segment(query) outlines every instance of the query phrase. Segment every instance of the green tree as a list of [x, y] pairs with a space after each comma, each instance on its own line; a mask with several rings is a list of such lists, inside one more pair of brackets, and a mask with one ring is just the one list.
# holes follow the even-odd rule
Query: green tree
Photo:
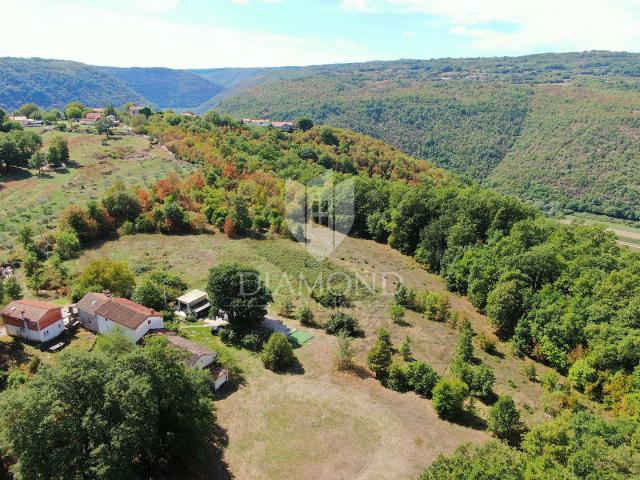
[[342, 334], [337, 334], [336, 356], [335, 360], [336, 366], [339, 370], [347, 370], [353, 367], [353, 360], [356, 353], [356, 350], [353, 344], [353, 340], [349, 336]]
[[333, 335], [342, 334], [353, 337], [361, 336], [363, 332], [356, 318], [342, 311], [332, 312], [329, 319], [325, 324], [324, 328], [327, 333]]
[[38, 170], [39, 169], [47, 164], [46, 153], [38, 151], [33, 153], [29, 160], [29, 168]]
[[491, 408], [488, 423], [489, 430], [497, 437], [504, 440], [512, 438], [522, 430], [522, 424], [520, 419], [520, 415], [511, 396], [500, 396]]
[[401, 324], [404, 322], [405, 314], [405, 309], [403, 306], [396, 304], [392, 304], [389, 309], [389, 315], [393, 323], [397, 324]]
[[244, 267], [237, 264], [223, 264], [209, 270], [207, 290], [212, 307], [212, 311], [219, 315], [226, 315], [230, 323], [241, 330], [251, 328], [256, 325], [264, 318], [267, 312], [267, 306], [273, 299], [271, 292], [263, 283], [257, 270], [249, 267]]
[[94, 125], [98, 134], [101, 135], [105, 134], [107, 141], [112, 133], [112, 129], [113, 125], [109, 119], [104, 118], [100, 118], [100, 119], [96, 121]]
[[121, 328], [116, 328], [111, 331], [97, 336], [95, 346], [95, 350], [109, 355], [110, 356], [119, 356], [133, 351], [136, 347], [129, 337], [128, 338]]
[[4, 287], [4, 294], [11, 300], [17, 300], [22, 298], [22, 289], [15, 276], [11, 275], [5, 282]]
[[28, 103], [24, 105], [21, 108], [15, 112], [17, 113], [15, 114], [25, 116], [28, 118], [35, 118], [33, 115], [37, 114], [39, 112], [39, 108], [36, 104], [32, 103]]
[[127, 190], [123, 183], [118, 182], [106, 192], [103, 198], [102, 203], [110, 215], [120, 224], [128, 220], [133, 222], [140, 215], [142, 208], [138, 199], [133, 193]]
[[67, 119], [79, 119], [84, 115], [85, 107], [81, 103], [77, 102], [70, 102], [65, 109], [65, 115]]
[[323, 143], [332, 146], [336, 146], [340, 143], [338, 138], [331, 128], [327, 126], [323, 126], [320, 130], [320, 138]]
[[464, 403], [469, 393], [467, 385], [460, 380], [453, 378], [445, 378], [439, 380], [433, 389], [432, 394], [433, 407], [441, 418], [448, 420], [454, 420], [460, 416], [464, 410]]
[[524, 312], [523, 284], [517, 280], [510, 280], [498, 284], [489, 294], [487, 298], [486, 312], [490, 322], [494, 327], [497, 335], [502, 338], [507, 338], [512, 335], [518, 321]]
[[6, 453], [17, 460], [13, 467], [16, 478], [87, 478], [105, 479], [118, 478], [158, 478], [204, 457], [214, 425], [213, 407], [204, 374], [186, 367], [178, 352], [166, 346], [166, 341], [150, 341], [148, 345], [117, 356], [98, 352], [69, 352], [55, 365], [42, 370], [20, 388], [3, 392], [0, 399], [6, 414], [0, 421], [0, 438]]
[[66, 139], [59, 134], [58, 136], [54, 137], [49, 146], [48, 152], [46, 157], [49, 164], [53, 166], [59, 166], [63, 163], [68, 162], [70, 157], [68, 143]]
[[306, 117], [299, 117], [295, 122], [295, 127], [300, 130], [305, 132], [309, 130], [314, 126], [313, 122], [310, 118]]
[[387, 375], [392, 362], [392, 352], [389, 343], [383, 338], [378, 337], [378, 338], [369, 352], [367, 357], [370, 370], [374, 372], [377, 378], [382, 379], [386, 378]]
[[403, 342], [400, 349], [400, 352], [403, 357], [404, 361], [410, 361], [412, 357], [412, 351], [411, 344], [412, 344], [411, 340], [409, 336], [407, 336]]
[[394, 292], [394, 299], [396, 304], [403, 307], [411, 309], [415, 308], [415, 291], [407, 287], [403, 284], [399, 283], [396, 288]]
[[100, 292], [106, 290], [110, 291], [112, 295], [129, 298], [133, 293], [135, 286], [135, 278], [129, 269], [128, 265], [124, 262], [114, 260], [106, 257], [94, 260], [82, 271], [74, 285], [72, 296], [76, 302], [89, 291], [96, 291]]
[[465, 362], [469, 362], [473, 357], [473, 330], [469, 321], [467, 320], [462, 323], [459, 335], [458, 342], [456, 350], [456, 355], [460, 358]]
[[76, 257], [80, 253], [81, 249], [79, 240], [75, 232], [67, 230], [61, 230], [55, 234], [55, 245], [54, 252], [58, 254], [61, 260], [68, 260]]
[[274, 332], [269, 338], [261, 354], [261, 358], [264, 366], [273, 371], [282, 371], [287, 369], [294, 365], [296, 359], [291, 344], [285, 335], [279, 332]]
[[415, 361], [410, 363], [407, 369], [407, 377], [409, 385], [417, 394], [431, 399], [433, 389], [439, 380], [439, 376], [431, 366], [423, 362]]

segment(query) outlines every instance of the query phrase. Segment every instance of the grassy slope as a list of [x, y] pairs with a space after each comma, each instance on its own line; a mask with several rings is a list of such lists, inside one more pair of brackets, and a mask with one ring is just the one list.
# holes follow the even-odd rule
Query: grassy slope
[[[246, 383], [236, 391], [223, 393], [217, 402], [218, 419], [230, 440], [224, 457], [236, 478], [296, 478], [302, 471], [311, 478], [412, 478], [440, 453], [449, 452], [461, 443], [485, 441], [489, 437], [476, 427], [449, 423], [438, 419], [429, 401], [412, 394], [402, 394], [385, 389], [373, 378], [336, 372], [333, 367], [335, 339], [319, 330], [302, 327], [314, 335], [311, 342], [296, 351], [305, 374], [277, 375], [264, 370], [257, 355], [224, 346], [203, 327], [191, 325], [183, 330], [189, 337], [218, 351], [225, 361], [241, 369]], [[346, 239], [327, 261], [319, 262], [312, 258], [296, 243], [282, 239], [252, 240], [229, 240], [221, 235], [180, 236], [136, 235], [122, 238], [85, 253], [75, 264], [79, 268], [91, 259], [104, 255], [125, 260], [132, 266], [143, 266], [170, 270], [184, 276], [190, 287], [204, 288], [208, 268], [221, 262], [236, 261], [256, 267], [263, 273], [275, 293], [276, 303], [269, 308], [273, 317], [290, 281], [296, 294], [296, 304], [309, 302], [320, 322], [326, 321], [330, 312], [311, 300], [304, 283], [298, 280], [301, 273], [308, 281], [320, 275], [342, 270], [358, 276], [364, 282], [370, 282], [375, 272], [377, 294], [361, 297], [351, 310], [359, 319], [367, 335], [356, 341], [358, 362], [363, 365], [378, 328], [385, 326], [391, 331], [393, 342], [398, 346], [407, 334], [412, 337], [415, 357], [429, 362], [442, 374], [446, 374], [449, 362], [454, 355], [457, 333], [451, 326], [426, 320], [417, 314], [409, 313], [407, 326], [393, 325], [387, 315], [395, 280], [400, 276], [407, 284], [417, 289], [444, 292], [444, 285], [439, 278], [426, 272], [411, 259], [384, 245], [357, 239]], [[541, 386], [525, 379], [521, 372], [524, 362], [510, 355], [502, 344], [503, 357], [489, 356], [476, 347], [476, 354], [496, 370], [498, 394], [512, 394], [530, 424], [544, 419]], [[485, 317], [477, 313], [464, 297], [451, 296], [453, 308], [468, 317], [477, 331], [491, 332]], [[487, 407], [477, 403], [479, 415], [486, 416]], [[300, 327], [295, 320], [286, 320], [291, 326]], [[547, 370], [538, 364], [538, 373]]]
[[[193, 168], [190, 164], [176, 160], [160, 148], [150, 145], [146, 138], [138, 136], [114, 137], [105, 146], [101, 144], [104, 138], [93, 134], [81, 133], [64, 133], [63, 135], [69, 142], [71, 159], [75, 165], [69, 168], [67, 172], [52, 173], [40, 178], [34, 172], [23, 169], [15, 169], [5, 176], [0, 175], [0, 260], [16, 242], [16, 233], [22, 224], [29, 223], [38, 233], [53, 227], [60, 211], [66, 206], [72, 203], [85, 203], [92, 199], [100, 199], [103, 193], [118, 180], [130, 185], [143, 185], [165, 176], [171, 171], [184, 172]], [[43, 135], [46, 150], [47, 142], [60, 133], [48, 132]], [[114, 159], [105, 155], [111, 153], [119, 157]]]

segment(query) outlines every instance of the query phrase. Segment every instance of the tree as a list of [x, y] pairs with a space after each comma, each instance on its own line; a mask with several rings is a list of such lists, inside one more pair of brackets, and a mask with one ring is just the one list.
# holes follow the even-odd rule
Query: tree
[[105, 118], [101, 118], [96, 121], [94, 125], [98, 134], [100, 135], [105, 134], [107, 141], [112, 133], [111, 129], [113, 125], [109, 119]]
[[106, 290], [115, 296], [119, 296], [129, 298], [133, 293], [135, 286], [135, 278], [129, 269], [128, 264], [105, 257], [100, 259], [94, 260], [85, 268], [79, 276], [74, 286], [72, 296], [75, 302], [77, 301], [90, 291], [96, 291], [100, 292]]
[[399, 283], [396, 288], [394, 292], [394, 299], [396, 304], [409, 309], [413, 309], [415, 306], [415, 291], [407, 287], [403, 284]]
[[407, 378], [409, 386], [419, 395], [429, 398], [431, 398], [433, 389], [438, 381], [439, 380], [439, 376], [431, 366], [423, 362], [415, 361], [410, 363], [407, 369]]
[[432, 394], [433, 406], [439, 416], [444, 419], [449, 420], [454, 420], [462, 414], [464, 410], [464, 403], [469, 393], [467, 385], [460, 380], [453, 378], [445, 378], [438, 381], [434, 388]]
[[47, 155], [43, 152], [38, 151], [33, 153], [29, 160], [29, 168], [38, 170], [47, 164], [46, 156]]
[[178, 276], [167, 272], [154, 271], [145, 275], [137, 285], [131, 298], [136, 302], [159, 311], [167, 309], [168, 304], [175, 302], [176, 298], [186, 290], [187, 286], [185, 282]]
[[327, 145], [333, 146], [337, 146], [339, 144], [339, 140], [331, 128], [326, 126], [323, 126], [320, 131], [320, 138], [323, 143]]
[[292, 347], [286, 336], [279, 332], [274, 332], [269, 338], [261, 354], [261, 358], [264, 366], [273, 371], [282, 371], [292, 366], [296, 360]]
[[403, 306], [396, 304], [392, 304], [389, 309], [389, 315], [393, 323], [397, 324], [401, 324], [404, 322], [405, 314], [405, 309]]
[[464, 362], [469, 362], [473, 357], [473, 330], [468, 320], [466, 320], [461, 327], [456, 350], [456, 355], [460, 357]]
[[295, 122], [295, 124], [296, 128], [300, 130], [305, 132], [313, 128], [314, 124], [312, 120], [310, 118], [306, 117], [299, 117]]
[[519, 413], [511, 396], [500, 396], [491, 409], [488, 421], [488, 429], [497, 437], [504, 440], [509, 439], [521, 431], [522, 427]]
[[55, 234], [55, 245], [54, 252], [58, 254], [61, 260], [68, 260], [76, 257], [81, 250], [80, 243], [78, 238], [74, 231], [62, 230]]
[[121, 328], [116, 328], [111, 331], [97, 336], [95, 346], [95, 351], [102, 352], [111, 356], [117, 356], [131, 352], [136, 348], [135, 344], [126, 335]]
[[60, 166], [61, 164], [69, 161], [69, 150], [68, 143], [65, 138], [60, 135], [54, 137], [49, 146], [47, 154], [47, 160], [50, 165], [55, 166]]
[[65, 111], [65, 115], [67, 119], [79, 119], [83, 116], [85, 109], [84, 105], [78, 102], [72, 102], [67, 105]]
[[251, 328], [259, 323], [267, 313], [267, 306], [273, 299], [271, 292], [263, 283], [257, 270], [249, 267], [244, 267], [237, 264], [223, 264], [209, 270], [207, 290], [214, 315], [226, 315], [229, 322], [234, 326], [242, 330]]
[[378, 337], [378, 338], [369, 352], [367, 356], [369, 369], [374, 372], [377, 378], [382, 379], [386, 378], [387, 375], [392, 362], [392, 357], [390, 345], [385, 339]]
[[[525, 461], [522, 454], [501, 442], [494, 440], [480, 445], [467, 444], [458, 448], [453, 455], [449, 456], [440, 455], [423, 473], [418, 480], [442, 480], [446, 479], [467, 480], [524, 480]], [[556, 478], [568, 478], [566, 477], [552, 477]]]
[[128, 220], [135, 221], [140, 214], [142, 210], [141, 204], [136, 195], [126, 189], [123, 183], [119, 182], [108, 190], [103, 198], [102, 203], [111, 217], [115, 219], [118, 225]]
[[17, 300], [22, 298], [22, 289], [15, 276], [11, 276], [5, 281], [4, 288], [4, 294], [11, 300]]
[[514, 280], [510, 280], [499, 284], [489, 293], [487, 300], [486, 311], [491, 324], [495, 327], [496, 334], [502, 338], [507, 338], [511, 336], [518, 321], [524, 313], [524, 300], [522, 291], [524, 287], [521, 282]]
[[38, 113], [39, 112], [39, 108], [36, 104], [32, 103], [28, 103], [24, 105], [15, 113], [18, 115], [26, 116], [28, 118], [36, 118], [32, 116]]
[[410, 361], [412, 357], [412, 355], [411, 340], [409, 336], [407, 336], [401, 346], [400, 351], [405, 361]]
[[66, 352], [61, 361], [39, 372], [20, 388], [3, 392], [0, 401], [6, 414], [0, 421], [0, 438], [7, 454], [16, 459], [13, 469], [17, 478], [52, 478], [52, 471], [55, 478], [162, 478], [173, 470], [179, 470], [203, 457], [214, 427], [213, 406], [204, 373], [185, 367], [178, 352], [158, 340], [119, 355], [96, 352]]
[[347, 370], [352, 368], [354, 364], [354, 357], [356, 353], [356, 349], [351, 338], [343, 334], [339, 334], [337, 337], [335, 360], [336, 366], [338, 370]]
[[326, 323], [324, 328], [327, 333], [332, 335], [343, 334], [352, 337], [362, 336], [363, 332], [356, 318], [353, 316], [341, 311], [331, 313], [329, 320]]
[[397, 363], [393, 363], [389, 369], [388, 375], [385, 380], [385, 386], [390, 389], [396, 391], [401, 392], [405, 392], [409, 389], [409, 385], [407, 375], [407, 370], [401, 365]]

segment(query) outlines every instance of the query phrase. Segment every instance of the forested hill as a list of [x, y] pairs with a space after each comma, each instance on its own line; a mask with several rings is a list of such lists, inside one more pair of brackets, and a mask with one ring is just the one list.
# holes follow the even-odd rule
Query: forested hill
[[90, 106], [103, 106], [110, 102], [117, 106], [130, 102], [148, 103], [157, 108], [171, 108], [192, 109], [223, 91], [224, 87], [189, 71], [164, 68], [128, 68], [98, 67], [70, 61], [28, 58], [0, 58], [0, 108], [12, 111], [27, 103], [34, 103], [44, 108], [62, 108], [72, 101], [77, 101]]
[[163, 108], [191, 108], [207, 101], [212, 97], [222, 92], [225, 88], [189, 71], [164, 68], [131, 68], [97, 67], [102, 71], [116, 77], [133, 90], [137, 92], [154, 104]]
[[144, 101], [143, 97], [116, 78], [94, 67], [77, 62], [31, 58], [27, 59], [6, 57], [0, 59], [0, 108], [12, 111], [27, 103], [34, 103], [45, 108], [64, 108], [70, 101], [80, 101], [87, 105], [96, 106], [105, 105], [110, 102], [118, 106], [130, 101], [137, 102]]
[[218, 107], [221, 111], [237, 116], [264, 116], [282, 120], [307, 115], [318, 121], [376, 136], [410, 154], [429, 159], [439, 165], [470, 176], [506, 193], [516, 194], [551, 212], [561, 209], [599, 213], [617, 217], [640, 219], [640, 54], [605, 52], [548, 54], [509, 58], [412, 60], [310, 67], [268, 74], [258, 86], [241, 90]]

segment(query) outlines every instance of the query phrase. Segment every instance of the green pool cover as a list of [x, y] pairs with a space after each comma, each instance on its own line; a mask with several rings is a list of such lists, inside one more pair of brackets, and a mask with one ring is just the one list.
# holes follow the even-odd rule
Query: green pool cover
[[301, 346], [312, 338], [314, 336], [306, 332], [299, 330], [294, 331], [296, 332], [291, 333], [288, 337], [295, 346], [299, 347]]

